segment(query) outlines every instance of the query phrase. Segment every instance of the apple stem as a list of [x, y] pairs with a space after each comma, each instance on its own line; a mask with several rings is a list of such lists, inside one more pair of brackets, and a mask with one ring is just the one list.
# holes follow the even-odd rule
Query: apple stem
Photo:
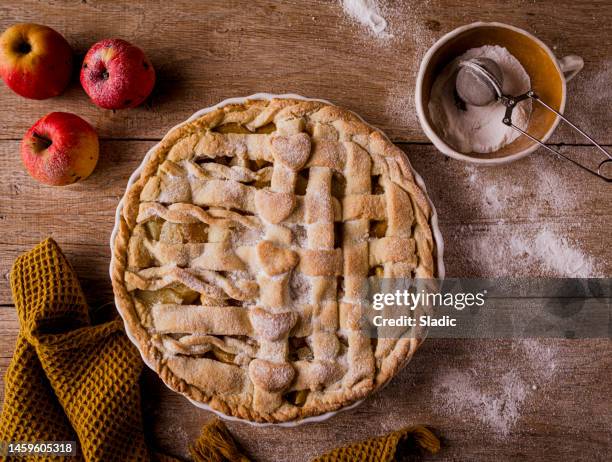
[[34, 140], [33, 145], [36, 151], [42, 151], [48, 148], [52, 145], [52, 141], [50, 139], [43, 136], [35, 132], [34, 131], [33, 136]]

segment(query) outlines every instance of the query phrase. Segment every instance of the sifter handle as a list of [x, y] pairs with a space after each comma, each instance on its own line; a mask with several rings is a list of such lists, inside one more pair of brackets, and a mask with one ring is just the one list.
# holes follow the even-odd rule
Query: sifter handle
[[[602, 179], [607, 182], [612, 182], [612, 170], [610, 167], [612, 164], [612, 155], [591, 137], [565, 117], [561, 113], [544, 102], [539, 97], [532, 89], [525, 94], [515, 97], [511, 97], [503, 96], [500, 100], [506, 107], [506, 112], [502, 122], [538, 144], [547, 150], [564, 158], [584, 170]], [[516, 125], [512, 121], [512, 113], [517, 104], [528, 98], [530, 98], [558, 116], [562, 120], [587, 139], [605, 156], [597, 165], [596, 169], [583, 164], [563, 154], [558, 150], [554, 149]]]

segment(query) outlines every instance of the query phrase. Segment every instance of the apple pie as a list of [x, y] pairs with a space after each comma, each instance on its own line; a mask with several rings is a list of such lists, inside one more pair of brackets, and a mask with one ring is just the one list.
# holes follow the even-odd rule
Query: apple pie
[[129, 187], [122, 201], [113, 246], [112, 281], [118, 307], [129, 333], [148, 363], [172, 389], [227, 415], [260, 422], [285, 422], [338, 409], [361, 399], [386, 383], [409, 360], [421, 340], [417, 338], [373, 338], [363, 326], [365, 306], [359, 300], [371, 277], [400, 278], [433, 278], [436, 272], [429, 200], [416, 183], [406, 155], [383, 135], [349, 111], [322, 102], [272, 98], [225, 105], [172, 129], [148, 155], [137, 178]]

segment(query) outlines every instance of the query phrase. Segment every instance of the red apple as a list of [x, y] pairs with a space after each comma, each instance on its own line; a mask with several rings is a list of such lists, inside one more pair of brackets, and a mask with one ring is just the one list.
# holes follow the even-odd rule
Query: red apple
[[38, 120], [28, 131], [21, 142], [21, 154], [22, 160], [27, 170], [32, 177], [45, 184], [58, 186], [67, 185], [86, 178], [92, 173], [98, 160], [99, 152], [99, 143], [97, 133], [86, 121], [74, 114], [62, 112], [53, 112]]
[[44, 99], [56, 96], [62, 93], [68, 84], [71, 76], [73, 55], [71, 47], [61, 34], [46, 26], [35, 24], [15, 24], [7, 29], [0, 37], [0, 76], [13, 91], [22, 96], [34, 99]]
[[82, 86], [93, 102], [100, 107], [108, 109], [121, 109], [135, 107], [142, 103], [150, 94], [155, 84], [155, 72], [152, 64], [141, 49], [121, 39], [105, 39], [93, 45], [86, 54], [81, 70], [80, 79]]

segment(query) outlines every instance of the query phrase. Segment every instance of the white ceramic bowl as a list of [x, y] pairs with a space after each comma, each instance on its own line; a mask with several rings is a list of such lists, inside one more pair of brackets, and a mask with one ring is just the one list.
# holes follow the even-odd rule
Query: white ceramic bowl
[[[415, 91], [415, 99], [418, 118], [423, 130], [439, 151], [448, 156], [460, 160], [480, 164], [494, 165], [513, 161], [526, 156], [536, 150], [540, 146], [523, 135], [511, 143], [494, 152], [485, 154], [459, 152], [449, 145], [438, 132], [429, 115], [428, 104], [433, 83], [446, 64], [470, 49], [487, 45], [498, 45], [506, 48], [523, 66], [530, 77], [533, 89], [543, 101], [561, 113], [564, 111], [566, 99], [566, 82], [573, 78], [583, 67], [583, 60], [578, 56], [570, 55], [558, 60], [545, 44], [527, 31], [510, 25], [494, 22], [490, 23], [476, 22], [456, 29], [443, 36], [430, 48], [422, 60], [418, 73]], [[534, 104], [527, 131], [544, 142], [550, 137], [559, 122], [560, 118], [538, 104]]]
[[[243, 422], [258, 427], [274, 426], [279, 427], [294, 427], [305, 423], [325, 421], [339, 412], [353, 409], [363, 402], [363, 400], [356, 402], [337, 411], [328, 412], [320, 415], [293, 421], [278, 423], [266, 423], [254, 422], [227, 415], [210, 407], [209, 405], [195, 401], [187, 397], [195, 406], [212, 412], [226, 420]], [[319, 101], [328, 104], [334, 104], [326, 100], [309, 98], [294, 94], [282, 94], [278, 95], [266, 93], [258, 93], [245, 97], [229, 98], [213, 106], [202, 109], [193, 114], [189, 119], [170, 130], [194, 120], [211, 111], [229, 104], [241, 104], [249, 100], [266, 100], [278, 98], [298, 99], [308, 101]], [[437, 266], [437, 278], [444, 279], [445, 271], [443, 259], [443, 241], [438, 222], [438, 216], [434, 206], [428, 197], [432, 212], [431, 225], [436, 246]], [[123, 198], [118, 205], [115, 216], [115, 225], [110, 237], [111, 255], [114, 255], [113, 244], [118, 231], [123, 203]], [[135, 170], [128, 180], [127, 189], [137, 180], [147, 159], [156, 150], [157, 144], [148, 151], [139, 167]], [[427, 197], [427, 193], [423, 178], [411, 167], [417, 184], [423, 191]], [[126, 323], [126, 333], [132, 342], [138, 347], [137, 343], [130, 333], [128, 325]], [[111, 256], [110, 273], [112, 278], [113, 269], [115, 262]], [[155, 370], [148, 362], [141, 352], [142, 359], [151, 369]]]

